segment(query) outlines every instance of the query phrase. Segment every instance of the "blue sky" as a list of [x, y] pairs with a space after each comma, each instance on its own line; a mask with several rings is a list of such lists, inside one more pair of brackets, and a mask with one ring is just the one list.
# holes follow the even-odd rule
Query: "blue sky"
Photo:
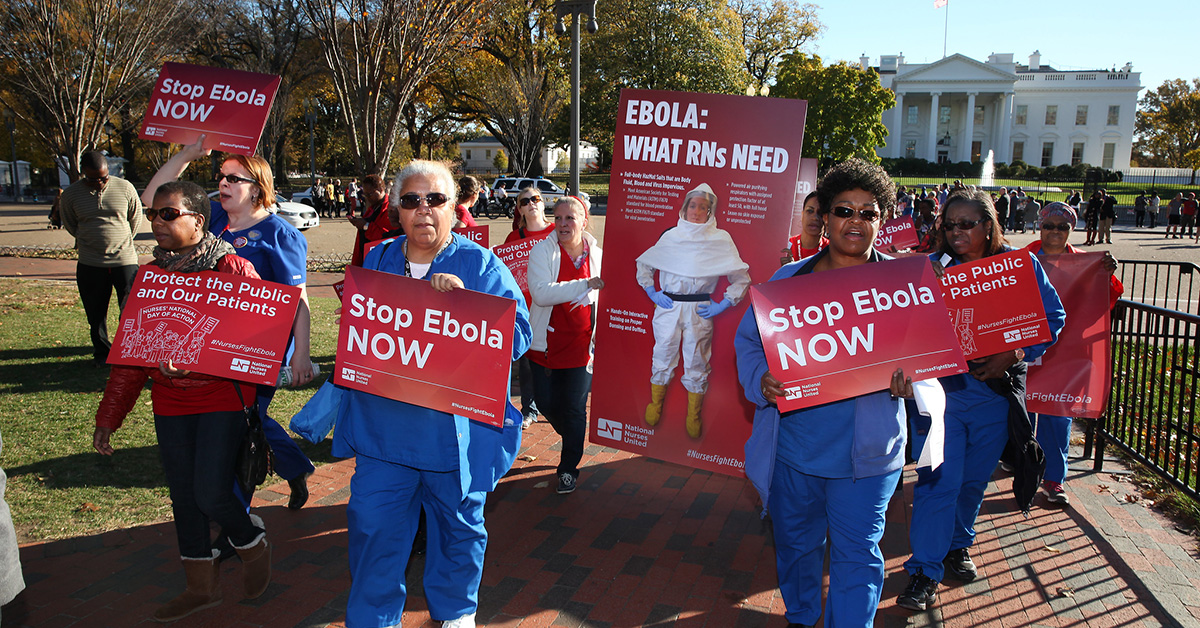
[[[827, 28], [810, 48], [827, 62], [842, 60], [856, 62], [864, 52], [876, 66], [881, 54], [904, 54], [907, 63], [923, 63], [941, 60], [947, 12], [949, 23], [946, 51], [985, 61], [990, 53], [1012, 52], [1016, 62], [1026, 63], [1033, 50], [1041, 51], [1042, 63], [1064, 71], [1122, 67], [1128, 60], [1141, 75], [1141, 86], [1153, 89], [1169, 78], [1200, 78], [1200, 0], [1143, 0], [1139, 2], [1101, 0], [949, 0], [949, 7], [934, 9], [932, 0], [810, 0], [819, 6], [818, 18]], [[1172, 36], [1166, 29], [1177, 25], [1180, 30]]]

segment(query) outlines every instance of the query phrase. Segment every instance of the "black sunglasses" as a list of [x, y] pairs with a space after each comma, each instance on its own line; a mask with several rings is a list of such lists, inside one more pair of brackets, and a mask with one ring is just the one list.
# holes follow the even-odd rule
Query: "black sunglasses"
[[447, 202], [448, 198], [445, 194], [433, 192], [422, 196], [418, 194], [407, 194], [400, 196], [398, 201], [401, 208], [408, 209], [415, 209], [419, 207], [423, 201], [431, 208], [439, 207], [443, 205]]
[[942, 229], [948, 232], [956, 229], [964, 231], [972, 229], [982, 223], [986, 222], [986, 219], [980, 219], [978, 220], [963, 220], [956, 222], [947, 221], [943, 223]]
[[213, 179], [219, 183], [222, 179], [231, 184], [236, 184], [242, 182], [253, 183], [258, 184], [256, 180], [245, 178], [232, 174], [225, 174], [223, 175], [219, 174]]
[[151, 221], [160, 217], [165, 221], [173, 221], [184, 215], [201, 215], [200, 213], [192, 211], [171, 207], [160, 208], [162, 209], [149, 208], [145, 208], [144, 213], [147, 219]]
[[1067, 223], [1047, 223], [1043, 222], [1041, 226], [1042, 230], [1061, 231], [1067, 232], [1071, 230], [1071, 225]]
[[530, 204], [542, 202], [544, 200], [539, 196], [532, 196], [520, 199], [519, 206], [525, 206]]
[[870, 209], [855, 210], [848, 207], [839, 206], [834, 208], [829, 212], [838, 218], [847, 219], [852, 217], [857, 213], [860, 219], [866, 222], [873, 222], [879, 219], [881, 214], [878, 210]]

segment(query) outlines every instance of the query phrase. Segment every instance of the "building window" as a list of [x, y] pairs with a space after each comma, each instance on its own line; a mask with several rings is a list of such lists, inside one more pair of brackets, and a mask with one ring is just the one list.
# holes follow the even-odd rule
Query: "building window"
[[1115, 126], [1119, 125], [1120, 111], [1120, 105], [1110, 105], [1108, 109], [1107, 120], [1107, 126]]
[[1014, 118], [1014, 124], [1023, 126], [1027, 124], [1028, 105], [1017, 105]]
[[909, 105], [907, 108], [907, 125], [917, 125], [919, 121], [918, 114], [918, 106], [914, 105]]
[[1053, 157], [1054, 147], [1054, 142], [1044, 142], [1042, 150], [1041, 165], [1043, 168], [1051, 166]]
[[979, 105], [975, 106], [973, 124], [978, 125], [984, 124], [984, 107]]
[[905, 145], [905, 158], [915, 158], [917, 155], [917, 140], [906, 140]]
[[471, 150], [467, 148], [465, 159], [469, 161], [472, 157]]
[[1087, 126], [1088, 109], [1088, 105], [1078, 105], [1076, 113], [1075, 122], [1075, 126]]
[[1102, 167], [1105, 169], [1112, 169], [1114, 162], [1116, 146], [1115, 143], [1105, 143], [1103, 148]]
[[491, 159], [492, 157], [492, 151], [489, 149], [487, 149], [486, 152], [486, 157], [487, 159]]
[[1071, 165], [1074, 166], [1079, 165], [1083, 162], [1084, 144], [1083, 142], [1074, 142], [1072, 149]]
[[1020, 161], [1024, 161], [1023, 157], [1024, 141], [1016, 141], [1013, 143], [1012, 156], [1012, 162]]
[[1054, 126], [1057, 122], [1057, 105], [1047, 105], [1045, 115], [1045, 120], [1044, 124], [1047, 126]]
[[942, 105], [939, 112], [938, 123], [944, 125], [948, 125], [950, 121], [951, 107], [947, 105]]
[[973, 163], [980, 162], [981, 158], [982, 142], [980, 141], [973, 141], [971, 144], [971, 160]]

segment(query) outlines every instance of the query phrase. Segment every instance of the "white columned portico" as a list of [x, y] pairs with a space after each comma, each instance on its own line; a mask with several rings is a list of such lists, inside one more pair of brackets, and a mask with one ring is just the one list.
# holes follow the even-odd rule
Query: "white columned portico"
[[937, 127], [939, 112], [939, 102], [940, 92], [931, 92], [931, 108], [928, 135], [928, 161], [936, 163], [938, 150], [937, 141]]
[[977, 92], [968, 92], [964, 137], [961, 146], [958, 161], [965, 161], [969, 162], [971, 159], [971, 149], [973, 141], [974, 127], [974, 115]]
[[893, 129], [894, 139], [889, 142], [893, 147], [892, 155], [895, 159], [904, 157], [903, 136], [902, 131], [905, 120], [904, 101], [904, 93], [898, 91], [894, 93], [896, 102]]
[[999, 145], [996, 150], [995, 162], [1011, 163], [1011, 129], [1013, 122], [1013, 108], [1014, 92], [1008, 91], [1003, 94], [1003, 104], [1001, 118], [1001, 124], [999, 136]]

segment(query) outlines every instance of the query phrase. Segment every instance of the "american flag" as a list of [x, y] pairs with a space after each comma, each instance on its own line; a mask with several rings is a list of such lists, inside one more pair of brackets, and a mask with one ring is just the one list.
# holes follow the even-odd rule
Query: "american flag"
[[934, 0], [934, 9], [943, 7], [947, 5], [949, 0]]

